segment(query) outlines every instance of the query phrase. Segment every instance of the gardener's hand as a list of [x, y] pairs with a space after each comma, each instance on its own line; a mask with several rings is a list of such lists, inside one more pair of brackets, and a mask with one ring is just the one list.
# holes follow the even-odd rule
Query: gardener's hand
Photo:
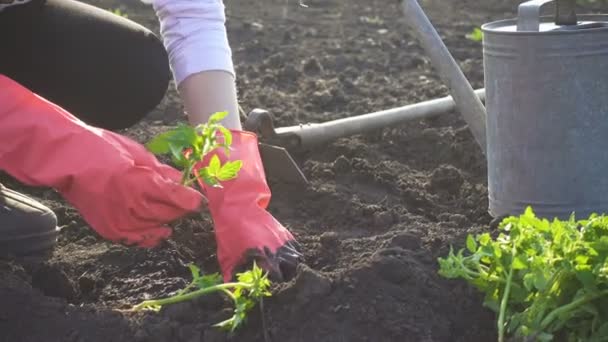
[[141, 145], [123, 136], [87, 125], [59, 107], [39, 97], [10, 79], [0, 75], [0, 168], [20, 181], [33, 186], [47, 186], [55, 189], [78, 210], [85, 220], [103, 237], [113, 241], [149, 247], [170, 236], [170, 230], [165, 224], [200, 208], [205, 202], [202, 194], [193, 189], [179, 184], [180, 172], [160, 162]]
[[[270, 273], [270, 277], [276, 281], [282, 281], [292, 277], [298, 264], [303, 257], [297, 249], [295, 239], [290, 232], [273, 217], [266, 209], [270, 201], [271, 194], [265, 178], [264, 170], [259, 153], [257, 135], [248, 132], [232, 130], [232, 141], [230, 153], [228, 157], [219, 149], [209, 154], [208, 159], [216, 153], [224, 164], [227, 160], [242, 160], [242, 167], [234, 179], [222, 183], [222, 187], [212, 187], [200, 180], [199, 183], [208, 199], [208, 207], [213, 219], [218, 249], [218, 258], [225, 281], [230, 281], [241, 268], [249, 268], [252, 261], [256, 261], [258, 265]], [[199, 166], [208, 165], [206, 160]]]

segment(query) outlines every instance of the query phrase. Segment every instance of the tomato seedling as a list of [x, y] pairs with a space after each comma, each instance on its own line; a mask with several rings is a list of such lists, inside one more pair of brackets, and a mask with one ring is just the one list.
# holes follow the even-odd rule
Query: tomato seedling
[[239, 328], [245, 321], [248, 313], [255, 305], [259, 301], [263, 298], [272, 295], [269, 291], [270, 282], [266, 274], [254, 263], [252, 270], [237, 274], [237, 282], [222, 283], [222, 277], [217, 273], [206, 275], [201, 275], [199, 268], [193, 265], [189, 265], [192, 276], [192, 282], [185, 288], [173, 296], [161, 299], [149, 300], [144, 301], [132, 308], [132, 311], [150, 310], [155, 311], [159, 311], [163, 306], [190, 300], [194, 299], [198, 297], [216, 292], [222, 293], [232, 300], [234, 307], [233, 316], [222, 322], [215, 324], [216, 327], [232, 332]]
[[[173, 163], [182, 169], [181, 183], [187, 186], [191, 185], [201, 178], [206, 184], [216, 187], [221, 187], [221, 182], [236, 178], [242, 166], [242, 161], [228, 161], [222, 164], [218, 155], [214, 154], [209, 160], [206, 166], [201, 165], [215, 149], [223, 149], [226, 156], [229, 156], [232, 139], [232, 135], [230, 131], [219, 123], [227, 114], [227, 112], [219, 112], [212, 115], [207, 122], [194, 127], [186, 124], [180, 125], [176, 128], [156, 136], [147, 144], [147, 148], [153, 153], [159, 155], [170, 155]], [[233, 332], [243, 324], [249, 311], [255, 306], [256, 302], [267, 296], [271, 295], [269, 291], [270, 283], [268, 276], [254, 263], [252, 270], [237, 274], [237, 282], [222, 283], [222, 278], [219, 274], [201, 275], [199, 268], [193, 265], [189, 265], [193, 280], [186, 288], [167, 298], [148, 300], [141, 302], [128, 311], [137, 311], [146, 310], [159, 311], [163, 306], [189, 300], [212, 293], [218, 292], [222, 293], [231, 299], [234, 305], [234, 313], [232, 317], [214, 326]]]
[[539, 219], [529, 206], [521, 216], [505, 218], [499, 226], [500, 233], [494, 239], [488, 232], [475, 236], [469, 235], [466, 241], [466, 247], [456, 252], [451, 248], [448, 257], [439, 258], [439, 272], [443, 277], [464, 279], [485, 294], [484, 305], [497, 313], [498, 340], [502, 342], [507, 334], [528, 341], [552, 341], [556, 339], [572, 342], [593, 341], [605, 341], [608, 334], [608, 255], [608, 216], [592, 215], [587, 219], [577, 221], [573, 216], [567, 221]]

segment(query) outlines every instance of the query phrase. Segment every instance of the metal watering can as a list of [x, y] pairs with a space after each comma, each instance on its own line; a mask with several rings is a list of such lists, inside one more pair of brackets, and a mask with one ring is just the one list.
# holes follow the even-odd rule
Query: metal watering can
[[[485, 108], [442, 41], [416, 0], [403, 0], [403, 8], [407, 23], [413, 31], [449, 89], [459, 110], [487, 159], [489, 202], [489, 212], [494, 217], [520, 214], [530, 205], [539, 217], [567, 219], [572, 214], [582, 217], [608, 211], [608, 16], [594, 15], [576, 15], [575, 0], [533, 0], [519, 4], [517, 19], [492, 22], [482, 26], [485, 94]], [[541, 7], [554, 2], [555, 15], [550, 17], [541, 16]]]

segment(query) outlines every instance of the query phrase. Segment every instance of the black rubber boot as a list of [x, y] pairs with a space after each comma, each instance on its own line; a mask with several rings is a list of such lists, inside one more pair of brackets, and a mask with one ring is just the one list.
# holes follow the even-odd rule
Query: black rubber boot
[[48, 255], [52, 250], [56, 243], [58, 234], [57, 221], [56, 215], [48, 208], [37, 201], [15, 191], [9, 189], [0, 184], [0, 256], [39, 256]]

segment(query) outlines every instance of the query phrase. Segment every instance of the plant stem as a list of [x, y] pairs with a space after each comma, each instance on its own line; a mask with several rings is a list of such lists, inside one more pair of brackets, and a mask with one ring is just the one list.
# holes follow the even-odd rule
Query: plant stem
[[156, 305], [161, 306], [191, 300], [197, 297], [213, 292], [226, 290], [231, 288], [240, 287], [249, 289], [253, 287], [253, 285], [239, 282], [232, 283], [226, 283], [204, 288], [184, 294], [174, 296], [162, 299], [144, 301], [136, 306], [131, 310], [136, 311], [143, 309], [148, 306], [152, 305]]
[[192, 288], [196, 287], [196, 285], [195, 283], [191, 283], [183, 289], [179, 291], [176, 295], [182, 295], [186, 293]]
[[236, 298], [234, 294], [227, 289], [223, 289], [223, 292], [230, 298], [234, 301], [236, 302]]
[[596, 299], [600, 297], [608, 295], [608, 290], [605, 290], [598, 293], [592, 295], [586, 296], [570, 303], [555, 309], [549, 313], [541, 323], [540, 328], [542, 332], [557, 316], [558, 316], [568, 311], [570, 311], [578, 307]]
[[184, 181], [183, 179], [182, 181], [182, 185], [186, 186], [190, 186], [192, 184], [196, 181], [196, 178], [189, 178]]
[[[477, 272], [468, 268], [461, 262], [459, 265], [464, 272], [465, 272], [467, 277], [469, 278], [465, 278], [465, 279], [470, 281], [471, 280], [479, 278], [487, 278], [489, 281], [502, 283], [505, 284], [507, 283], [507, 280], [502, 278], [496, 275], [489, 275], [487, 271], [483, 269], [482, 267], [481, 272]], [[520, 288], [522, 287], [517, 284], [511, 284], [511, 286], [515, 286], [516, 288]]]
[[[513, 273], [513, 262], [511, 262], [506, 282], [505, 290], [503, 295], [501, 299], [499, 315], [498, 320], [498, 331], [499, 335], [498, 340], [500, 342], [504, 342], [504, 325], [506, 308], [511, 288]], [[513, 241], [512, 253], [512, 257], [514, 260], [516, 253], [516, 245]]]
[[188, 185], [189, 181], [189, 177], [192, 172], [194, 165], [194, 163], [190, 163], [184, 171], [182, 175], [182, 177], [181, 181], [182, 185]]

